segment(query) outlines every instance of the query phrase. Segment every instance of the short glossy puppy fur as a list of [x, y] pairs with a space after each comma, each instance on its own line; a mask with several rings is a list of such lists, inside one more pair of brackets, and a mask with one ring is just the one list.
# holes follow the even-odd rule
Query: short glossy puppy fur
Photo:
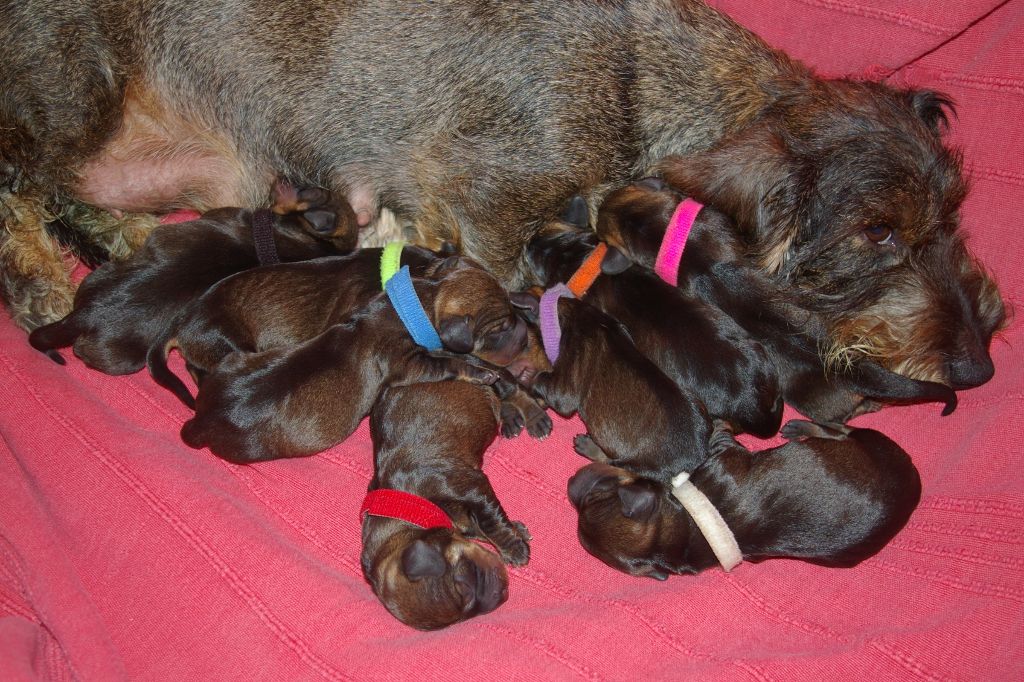
[[[184, 425], [181, 438], [192, 447], [208, 446], [215, 453], [231, 461], [248, 462], [313, 454], [344, 440], [370, 410], [385, 387], [463, 377], [489, 384], [499, 379], [496, 371], [474, 366], [460, 358], [431, 355], [413, 341], [386, 295], [382, 292], [345, 321], [298, 345], [278, 347], [258, 353], [231, 352], [202, 380], [196, 402], [196, 416]], [[414, 287], [447, 352], [470, 354], [500, 368], [537, 354], [525, 324], [496, 279], [478, 268], [455, 265], [436, 280], [413, 279]]]
[[[106, 263], [86, 277], [76, 293], [73, 311], [63, 320], [35, 329], [28, 339], [33, 346], [63, 364], [57, 349], [73, 345], [74, 352], [88, 366], [109, 374], [129, 374], [143, 368], [149, 348], [169, 331], [183, 309], [221, 279], [259, 264], [252, 228], [252, 210], [223, 208], [209, 211], [196, 221], [158, 227], [150, 233], [142, 248], [125, 261]], [[273, 238], [281, 261], [299, 261], [345, 252], [354, 248], [357, 230], [352, 208], [343, 197], [312, 188], [299, 192], [279, 184], [273, 219]]]
[[636, 348], [624, 327], [605, 313], [584, 301], [564, 298], [557, 303], [562, 332], [560, 354], [551, 371], [538, 373], [531, 389], [562, 417], [578, 413], [587, 428], [587, 434], [576, 437], [577, 449], [594, 453], [602, 452], [610, 460], [627, 460], [639, 475], [659, 477], [665, 460], [677, 461], [681, 468], [695, 469], [706, 457], [711, 424], [706, 408], [697, 396], [682, 389]]
[[[605, 274], [598, 277], [584, 297], [587, 302], [599, 308], [623, 325], [637, 348], [677, 384], [699, 397], [712, 417], [728, 420], [736, 429], [766, 438], [776, 433], [781, 423], [783, 403], [777, 373], [765, 349], [728, 315], [698, 298], [665, 283], [647, 268], [629, 262], [613, 251], [604, 260]], [[554, 222], [528, 244], [527, 257], [537, 278], [548, 286], [567, 281], [599, 242], [594, 232], [575, 229], [566, 223]]]
[[[497, 402], [491, 391], [465, 382], [453, 381], [388, 388], [381, 396], [370, 415], [375, 470], [369, 489], [397, 489], [423, 497], [443, 508], [456, 529], [426, 529], [392, 518], [367, 515], [363, 520], [363, 546], [361, 560], [364, 576], [388, 611], [405, 624], [423, 630], [437, 629], [489, 612], [501, 605], [508, 597], [508, 578], [502, 560], [513, 565], [523, 565], [529, 560], [529, 536], [522, 524], [509, 520], [480, 466], [484, 452], [497, 435]], [[500, 558], [471, 539], [487, 541], [500, 552]]]
[[[780, 557], [795, 558], [830, 566], [851, 566], [878, 552], [903, 527], [920, 500], [921, 488], [919, 475], [906, 452], [886, 436], [873, 430], [795, 421], [785, 425], [782, 433], [795, 441], [755, 454], [738, 444], [725, 423], [718, 422], [711, 439], [711, 456], [690, 476], [690, 481], [711, 500], [733, 533], [746, 560]], [[664, 579], [673, 574], [694, 574], [718, 564], [704, 536], [664, 483], [665, 476], [647, 477], [604, 463], [594, 463], [583, 468], [569, 480], [568, 495], [579, 514], [578, 533], [582, 546], [609, 566], [632, 575]], [[674, 475], [683, 470], [673, 467], [667, 474]]]
[[[933, 382], [921, 381], [887, 370], [870, 358], [827, 366], [821, 352], [829, 344], [828, 326], [822, 316], [803, 306], [799, 296], [754, 267], [729, 218], [708, 205], [697, 216], [687, 241], [679, 271], [679, 288], [687, 295], [723, 311], [764, 347], [779, 377], [779, 382], [785, 401], [813, 420], [821, 422], [844, 422], [859, 414], [879, 409], [882, 405], [938, 401], [946, 404], [944, 414], [956, 408], [956, 395], [949, 387]], [[667, 225], [683, 195], [653, 177], [621, 188], [609, 195], [597, 214], [597, 233], [614, 251], [647, 268], [653, 267]]]

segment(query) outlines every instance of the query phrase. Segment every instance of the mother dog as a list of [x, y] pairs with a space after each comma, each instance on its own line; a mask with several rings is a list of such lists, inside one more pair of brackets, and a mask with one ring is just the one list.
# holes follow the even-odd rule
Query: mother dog
[[[1005, 318], [999, 292], [967, 252], [956, 229], [964, 191], [959, 158], [939, 140], [948, 101], [929, 91], [897, 91], [878, 84], [821, 80], [702, 2], [691, 0], [459, 0], [440, 2], [401, 0], [2, 0], [0, 13], [0, 186], [4, 187], [0, 243], [5, 295], [17, 321], [29, 328], [67, 313], [72, 289], [43, 223], [54, 202], [82, 201], [113, 213], [162, 211], [179, 204], [200, 207], [263, 204], [276, 175], [346, 193], [364, 226], [388, 207], [428, 246], [450, 239], [512, 286], [526, 284], [522, 245], [576, 193], [594, 198], [672, 155], [669, 180], [732, 213], [760, 264], [838, 320], [837, 343], [848, 351], [882, 356], [896, 370], [963, 388], [986, 382], [993, 372], [987, 345]], [[91, 228], [85, 220], [76, 225], [77, 238], [109, 247], [124, 235]], [[391, 236], [366, 230], [366, 241]]]

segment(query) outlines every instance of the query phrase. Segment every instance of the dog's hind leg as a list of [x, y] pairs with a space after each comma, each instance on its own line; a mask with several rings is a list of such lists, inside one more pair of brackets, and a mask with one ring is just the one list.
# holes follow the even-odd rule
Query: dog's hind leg
[[72, 311], [74, 288], [70, 279], [70, 268], [65, 262], [62, 248], [46, 229], [46, 221], [50, 217], [41, 200], [31, 195], [0, 194], [0, 294], [8, 306], [15, 324], [29, 331], [42, 325], [58, 321]]

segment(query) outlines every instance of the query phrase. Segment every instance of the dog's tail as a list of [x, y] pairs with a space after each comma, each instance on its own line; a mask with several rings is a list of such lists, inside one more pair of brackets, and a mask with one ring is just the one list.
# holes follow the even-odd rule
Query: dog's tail
[[167, 364], [167, 359], [170, 351], [174, 346], [174, 339], [162, 339], [151, 346], [147, 354], [146, 362], [149, 373], [156, 383], [170, 391], [184, 404], [191, 409], [195, 409], [195, 399], [183, 381], [171, 371]]
[[32, 347], [45, 354], [55, 362], [61, 365], [65, 365], [66, 361], [56, 349], [72, 346], [84, 330], [80, 327], [73, 313], [62, 319], [53, 323], [36, 328], [29, 335], [29, 342]]
[[889, 404], [912, 404], [930, 402], [940, 402], [945, 404], [941, 414], [946, 417], [956, 409], [958, 401], [955, 391], [948, 386], [935, 382], [913, 379], [890, 371], [871, 361], [861, 361], [854, 369], [852, 379], [854, 390], [866, 398]]

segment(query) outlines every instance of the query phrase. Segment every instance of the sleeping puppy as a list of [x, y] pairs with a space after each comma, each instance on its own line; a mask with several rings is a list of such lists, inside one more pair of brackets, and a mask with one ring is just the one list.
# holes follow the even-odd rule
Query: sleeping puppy
[[[616, 252], [609, 252], [601, 265], [606, 274], [597, 278], [584, 296], [586, 301], [602, 310], [623, 325], [637, 348], [678, 385], [698, 395], [712, 417], [728, 420], [736, 429], [766, 438], [776, 433], [781, 423], [783, 405], [777, 373], [765, 349], [728, 315], [693, 296], [663, 282], [648, 269], [631, 263]], [[599, 243], [593, 232], [576, 229], [564, 222], [553, 222], [528, 244], [527, 258], [536, 277], [548, 286], [568, 281]], [[573, 222], [583, 222], [582, 216], [573, 216]]]
[[680, 469], [692, 470], [706, 458], [711, 424], [706, 408], [697, 396], [680, 387], [638, 350], [621, 324], [588, 302], [562, 297], [555, 305], [561, 328], [559, 354], [550, 371], [539, 372], [532, 384], [532, 390], [559, 414], [567, 417], [577, 412], [587, 428], [587, 434], [576, 437], [577, 450], [600, 453], [613, 460], [627, 459], [638, 474], [653, 477], [661, 476], [664, 461], [676, 462]]
[[[361, 560], [364, 576], [388, 611], [402, 622], [423, 631], [441, 628], [496, 609], [508, 597], [508, 578], [502, 560], [512, 565], [523, 565], [529, 560], [529, 536], [523, 525], [509, 520], [481, 468], [483, 454], [495, 437], [498, 405], [492, 392], [466, 382], [450, 381], [389, 388], [382, 394], [369, 417], [374, 449], [374, 475], [368, 490], [398, 490], [419, 496], [439, 506], [455, 527], [425, 528], [391, 517], [368, 514], [362, 520], [363, 545]], [[500, 552], [500, 557], [470, 539], [486, 540]]]
[[[223, 458], [239, 463], [315, 454], [344, 440], [357, 426], [385, 387], [460, 378], [492, 385], [499, 378], [496, 371], [467, 363], [463, 358], [432, 355], [413, 340], [386, 294], [380, 292], [364, 307], [312, 339], [293, 346], [279, 346], [260, 352], [233, 351], [203, 378], [196, 402], [196, 414], [182, 429], [182, 439], [193, 448], [208, 447]], [[502, 369], [537, 355], [523, 320], [496, 279], [479, 268], [453, 265], [437, 280], [413, 279], [413, 287], [446, 352], [472, 355]], [[316, 299], [303, 302], [315, 308]]]
[[299, 261], [348, 251], [354, 247], [358, 228], [352, 208], [344, 198], [318, 189], [296, 190], [279, 183], [272, 212], [266, 212], [268, 235], [254, 234], [254, 211], [234, 208], [214, 209], [195, 221], [154, 228], [140, 250], [124, 261], [108, 262], [86, 277], [77, 291], [73, 311], [63, 320], [35, 329], [29, 337], [30, 344], [63, 365], [64, 360], [56, 349], [74, 345], [74, 353], [88, 366], [108, 374], [130, 374], [142, 368], [151, 345], [167, 333], [179, 311], [224, 277], [260, 265], [256, 237], [265, 238], [281, 261]]
[[[845, 423], [854, 416], [879, 409], [886, 404], [904, 404], [936, 401], [945, 403], [943, 414], [950, 414], [958, 404], [955, 392], [945, 385], [912, 379], [887, 370], [868, 358], [846, 366], [826, 366], [820, 352], [828, 344], [828, 330], [820, 317], [802, 306], [792, 291], [778, 287], [767, 275], [749, 264], [748, 255], [728, 217], [708, 205], [697, 216], [687, 239], [679, 268], [678, 287], [687, 295], [722, 310], [764, 347], [777, 371], [784, 400], [813, 421]], [[597, 217], [597, 235], [610, 246], [607, 261], [611, 270], [623, 268], [621, 257], [652, 269], [668, 224], [683, 196], [657, 179], [648, 178], [610, 193], [600, 208]]]
[[[920, 476], [905, 451], [880, 432], [837, 425], [821, 426], [801, 421], [790, 421], [782, 432], [794, 441], [762, 452], [752, 453], [737, 442], [725, 422], [717, 422], [711, 441], [711, 455], [688, 480], [712, 502], [734, 535], [743, 559], [754, 560], [775, 557], [795, 558], [829, 566], [852, 566], [879, 551], [905, 524], [921, 498]], [[694, 574], [720, 563], [706, 538], [663, 480], [682, 471], [674, 466], [657, 478], [638, 475], [604, 462], [584, 466], [569, 481], [567, 494], [579, 513], [578, 536], [585, 549], [608, 565], [629, 574], [665, 580], [670, 574]]]

